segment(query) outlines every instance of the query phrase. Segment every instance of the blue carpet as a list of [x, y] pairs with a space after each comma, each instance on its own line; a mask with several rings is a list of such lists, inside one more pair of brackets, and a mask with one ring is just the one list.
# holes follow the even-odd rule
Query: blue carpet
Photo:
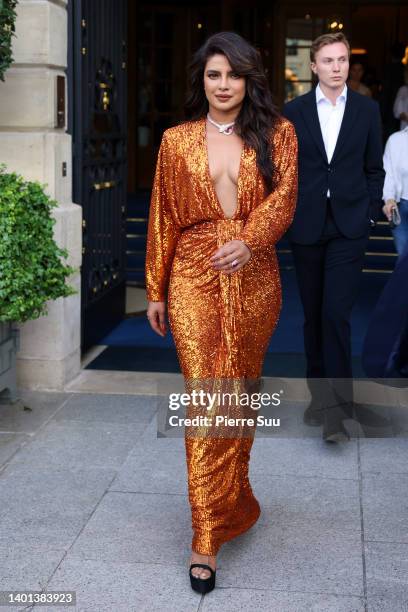
[[[100, 343], [109, 346], [87, 367], [91, 369], [104, 369], [133, 371], [180, 372], [173, 340], [170, 331], [164, 339], [155, 334], [151, 329], [145, 316], [139, 316], [124, 320], [109, 334]], [[283, 307], [278, 325], [268, 348], [263, 374], [267, 376], [280, 376], [303, 377], [305, 369], [302, 326], [303, 315], [294, 271], [282, 271]], [[359, 357], [371, 314], [388, 276], [389, 275], [363, 275], [359, 299], [352, 313], [352, 344], [354, 377], [363, 376]]]

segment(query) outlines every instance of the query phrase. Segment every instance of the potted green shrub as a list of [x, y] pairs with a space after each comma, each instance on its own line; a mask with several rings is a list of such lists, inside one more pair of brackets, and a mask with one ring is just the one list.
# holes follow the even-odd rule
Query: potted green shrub
[[53, 227], [55, 220], [52, 216], [52, 208], [58, 204], [46, 194], [42, 185], [37, 182], [29, 182], [16, 173], [7, 173], [4, 165], [0, 165], [0, 392], [4, 396], [4, 389], [8, 389], [8, 399], [15, 399], [15, 356], [18, 345], [18, 333], [15, 329], [15, 324], [37, 318], [47, 313], [47, 301], [75, 294], [75, 289], [68, 285], [66, 280], [75, 270], [69, 266], [61, 261], [67, 257], [67, 252], [56, 244], [53, 235]]

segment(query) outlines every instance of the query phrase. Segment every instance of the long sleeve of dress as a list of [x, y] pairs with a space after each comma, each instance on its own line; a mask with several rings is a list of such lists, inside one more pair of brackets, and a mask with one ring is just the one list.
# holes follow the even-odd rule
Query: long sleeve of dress
[[173, 216], [175, 208], [175, 186], [174, 181], [175, 161], [165, 134], [164, 134], [159, 151], [151, 198], [147, 239], [146, 264], [146, 277], [147, 297], [149, 301], [165, 301], [166, 297], [171, 267], [178, 239], [180, 235], [180, 229]]
[[296, 205], [298, 181], [298, 145], [294, 126], [288, 121], [284, 121], [274, 144], [274, 157], [277, 176], [277, 183], [273, 191], [251, 212], [239, 237], [254, 253], [277, 243], [288, 228], [293, 218]]

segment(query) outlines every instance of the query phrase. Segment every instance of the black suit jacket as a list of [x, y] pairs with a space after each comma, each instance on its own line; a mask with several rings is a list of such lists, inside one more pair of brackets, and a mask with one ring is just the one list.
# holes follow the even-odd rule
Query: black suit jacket
[[381, 122], [378, 104], [369, 98], [348, 89], [345, 110], [336, 146], [330, 164], [327, 159], [318, 116], [315, 90], [297, 98], [285, 105], [283, 113], [294, 125], [299, 143], [299, 186], [297, 208], [292, 226], [289, 231], [289, 236], [292, 241], [302, 244], [314, 244], [320, 237], [324, 226], [327, 204], [327, 192], [329, 188], [333, 215], [337, 225], [342, 234], [349, 238], [357, 238], [367, 234], [371, 219], [377, 220], [381, 212], [384, 175], [382, 159], [383, 152]]

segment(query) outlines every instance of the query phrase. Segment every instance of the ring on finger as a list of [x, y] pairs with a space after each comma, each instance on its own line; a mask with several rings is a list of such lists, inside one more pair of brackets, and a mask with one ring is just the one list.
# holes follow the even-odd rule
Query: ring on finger
[[231, 267], [235, 267], [239, 263], [237, 259], [234, 259], [231, 264]]

